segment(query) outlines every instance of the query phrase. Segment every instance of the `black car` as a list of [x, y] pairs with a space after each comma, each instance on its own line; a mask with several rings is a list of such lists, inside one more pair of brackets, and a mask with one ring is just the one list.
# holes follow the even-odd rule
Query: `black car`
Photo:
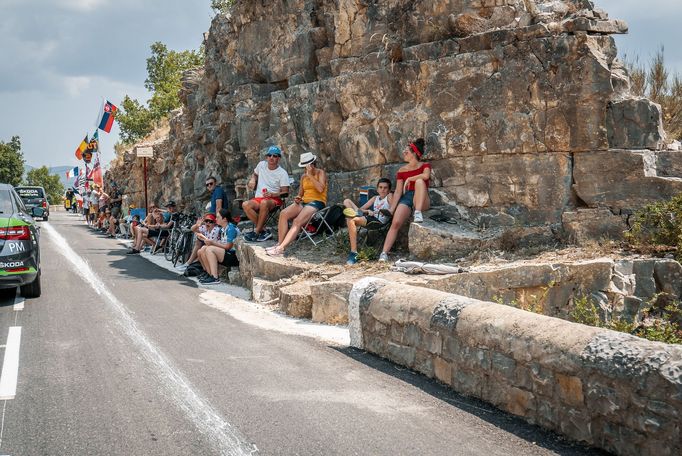
[[31, 210], [34, 207], [40, 207], [44, 209], [44, 213], [42, 217], [43, 221], [47, 221], [49, 216], [49, 205], [44, 188], [39, 186], [19, 186], [14, 188], [23, 201], [27, 209]]
[[39, 229], [32, 217], [45, 217], [44, 207], [35, 206], [28, 210], [12, 186], [8, 184], [0, 184], [0, 289], [20, 287], [22, 297], [37, 297], [41, 296], [39, 236]]

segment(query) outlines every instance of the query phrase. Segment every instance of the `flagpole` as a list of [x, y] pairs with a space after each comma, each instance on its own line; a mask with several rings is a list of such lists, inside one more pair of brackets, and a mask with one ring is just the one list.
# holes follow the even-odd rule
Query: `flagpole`
[[145, 213], [148, 214], [148, 203], [147, 182], [147, 159], [145, 156], [143, 159], [144, 179], [144, 188], [145, 208]]

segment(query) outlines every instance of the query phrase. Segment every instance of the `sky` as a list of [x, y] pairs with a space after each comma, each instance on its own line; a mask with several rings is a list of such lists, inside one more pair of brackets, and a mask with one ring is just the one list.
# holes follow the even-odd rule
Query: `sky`
[[[32, 166], [77, 166], [74, 151], [86, 133], [92, 134], [102, 97], [118, 105], [125, 95], [146, 101], [149, 95], [143, 85], [146, 75], [146, 58], [150, 55], [149, 45], [158, 40], [175, 50], [198, 49], [204, 32], [208, 31], [213, 14], [208, 0], [0, 0], [0, 140], [7, 141], [14, 135], [20, 135], [26, 163]], [[596, 0], [596, 5], [609, 12], [611, 18], [625, 19], [630, 25], [630, 35], [616, 37], [620, 53], [638, 57], [647, 62], [660, 46], [664, 45], [667, 65], [682, 74], [682, 46], [677, 46], [679, 24], [682, 19], [682, 0]], [[116, 123], [110, 134], [99, 132], [103, 163], [114, 158], [113, 147], [119, 136]]]

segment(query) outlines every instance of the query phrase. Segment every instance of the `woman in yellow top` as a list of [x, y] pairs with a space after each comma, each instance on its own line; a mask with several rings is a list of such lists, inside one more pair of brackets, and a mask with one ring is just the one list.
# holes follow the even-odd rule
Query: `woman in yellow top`
[[[315, 162], [317, 158], [314, 154], [307, 152], [300, 155], [299, 167], [305, 168], [305, 173], [301, 179], [299, 191], [293, 203], [280, 213], [278, 224], [278, 245], [266, 249], [266, 253], [271, 256], [282, 256], [286, 248], [295, 240], [299, 233], [307, 224], [314, 214], [325, 207], [327, 202], [327, 176], [324, 170], [317, 168]], [[292, 225], [289, 229], [289, 221], [292, 221]]]

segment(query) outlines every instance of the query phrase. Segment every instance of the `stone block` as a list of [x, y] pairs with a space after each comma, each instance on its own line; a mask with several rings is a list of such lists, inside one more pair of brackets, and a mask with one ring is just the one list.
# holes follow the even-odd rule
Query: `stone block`
[[574, 407], [582, 407], [584, 404], [583, 385], [581, 379], [575, 376], [569, 376], [561, 374], [556, 375], [558, 394], [562, 401], [569, 406]]
[[656, 165], [657, 175], [667, 177], [675, 177], [682, 178], [682, 151], [660, 151], [656, 153]]
[[509, 379], [513, 378], [516, 367], [516, 361], [513, 359], [502, 354], [498, 352], [492, 352], [492, 369], [496, 374], [500, 375], [505, 378]]
[[274, 282], [254, 277], [251, 284], [252, 296], [253, 301], [259, 303], [270, 302], [279, 298], [279, 289], [281, 285], [277, 282]]
[[298, 318], [306, 318], [310, 319], [312, 316], [312, 299], [310, 291], [311, 282], [307, 281], [302, 281], [280, 288], [280, 310], [288, 315]]
[[452, 385], [455, 390], [463, 394], [478, 397], [482, 397], [482, 388], [484, 376], [465, 369], [458, 368], [453, 371]]
[[442, 355], [444, 359], [451, 362], [460, 359], [461, 345], [459, 341], [456, 337], [452, 337], [444, 336], [443, 340], [443, 344]]
[[662, 147], [665, 137], [663, 127], [661, 107], [645, 98], [633, 99], [627, 99], [609, 102], [607, 110], [606, 125], [610, 148], [617, 149], [647, 149], [656, 150]]
[[388, 342], [386, 354], [392, 361], [404, 366], [409, 367], [413, 367], [415, 363], [416, 355], [416, 348], [402, 345], [392, 342]]
[[434, 376], [440, 381], [448, 385], [450, 385], [452, 381], [452, 363], [438, 356], [434, 356], [433, 360]]
[[349, 282], [341, 282], [329, 281], [311, 285], [312, 307], [312, 321], [330, 324], [348, 324], [348, 298], [352, 289], [353, 283]]
[[443, 344], [441, 335], [439, 333], [430, 331], [423, 334], [422, 340], [423, 348], [428, 352], [433, 354], [440, 355], [442, 351], [442, 346]]
[[593, 241], [605, 238], [618, 240], [623, 239], [623, 234], [628, 228], [625, 220], [623, 216], [613, 214], [611, 211], [605, 208], [596, 208], [594, 209], [581, 209], [571, 212], [564, 212], [562, 215], [562, 225], [568, 241], [580, 245]]
[[636, 284], [635, 290], [634, 292], [636, 297], [646, 300], [650, 299], [656, 292], [656, 284], [654, 278], [654, 272], [655, 260], [635, 260], [633, 263], [633, 273], [635, 274]]
[[513, 387], [510, 387], [508, 394], [507, 401], [504, 407], [507, 411], [515, 415], [522, 416], [528, 421], [532, 423], [535, 421], [536, 411], [536, 403], [534, 395], [530, 392], [525, 390]]
[[566, 411], [560, 412], [559, 423], [560, 432], [578, 441], [589, 443], [593, 443], [592, 428], [590, 416], [585, 413], [575, 409], [567, 409]]
[[625, 212], [638, 209], [654, 201], [669, 199], [682, 191], [682, 180], [657, 176], [653, 165], [654, 159], [653, 152], [645, 151], [613, 150], [596, 152], [586, 152], [575, 155], [573, 171], [574, 182], [573, 186], [579, 198], [590, 207], [606, 206], [615, 212]]
[[434, 378], [434, 369], [433, 356], [429, 353], [421, 350], [417, 350], [414, 363], [414, 369], [424, 375], [430, 378]]
[[654, 278], [657, 283], [660, 284], [660, 291], [666, 292], [678, 298], [682, 298], [682, 265], [676, 261], [672, 260], [657, 260], [654, 267]]

